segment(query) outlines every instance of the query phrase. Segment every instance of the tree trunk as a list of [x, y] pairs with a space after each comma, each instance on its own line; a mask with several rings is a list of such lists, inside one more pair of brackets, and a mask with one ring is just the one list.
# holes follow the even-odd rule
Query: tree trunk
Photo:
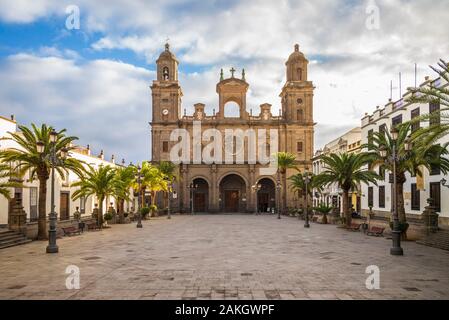
[[103, 225], [103, 207], [104, 197], [100, 197], [102, 198], [99, 198], [99, 213], [97, 219], [98, 217], [98, 225], [101, 229]]
[[347, 190], [343, 189], [343, 196], [342, 203], [344, 216], [346, 221], [345, 222], [347, 227], [351, 226], [352, 214], [349, 209], [349, 202], [348, 200], [349, 190]]
[[38, 203], [39, 201], [38, 212], [38, 240], [44, 240], [48, 239], [46, 218], [47, 212], [46, 208], [47, 182], [48, 178], [47, 177], [43, 175], [39, 175], [38, 177], [39, 181], [39, 196]]
[[119, 218], [119, 222], [120, 224], [124, 223], [124, 204], [125, 200], [123, 199], [119, 199], [118, 202]]

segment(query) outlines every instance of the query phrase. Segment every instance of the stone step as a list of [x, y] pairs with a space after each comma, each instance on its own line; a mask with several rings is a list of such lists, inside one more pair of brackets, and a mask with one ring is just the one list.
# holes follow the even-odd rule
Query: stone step
[[24, 238], [26, 239], [23, 239], [15, 241], [8, 243], [0, 243], [0, 249], [2, 249], [15, 246], [24, 244], [32, 242], [32, 240], [28, 239]]
[[438, 248], [449, 251], [449, 231], [447, 230], [439, 230], [438, 232], [428, 235], [423, 239], [416, 242], [420, 244]]
[[7, 229], [0, 229], [0, 236], [6, 234], [16, 233], [18, 232]]
[[21, 238], [25, 239], [26, 237], [24, 235], [15, 233], [11, 233], [13, 234], [0, 235], [0, 243], [4, 241], [5, 241], [16, 238]]

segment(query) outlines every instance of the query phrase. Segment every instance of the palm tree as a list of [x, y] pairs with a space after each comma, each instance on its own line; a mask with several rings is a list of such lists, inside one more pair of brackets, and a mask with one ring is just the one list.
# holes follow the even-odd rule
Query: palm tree
[[286, 175], [287, 169], [296, 167], [295, 166], [296, 161], [296, 157], [294, 154], [287, 152], [279, 152], [276, 154], [276, 158], [278, 167], [278, 171], [281, 175], [280, 179], [282, 180], [282, 211], [285, 212], [287, 207], [287, 189], [286, 191], [287, 180]]
[[[165, 176], [157, 166], [153, 166], [150, 162], [144, 161], [142, 164], [141, 173], [142, 177], [141, 182], [141, 186], [142, 204], [144, 203], [144, 199], [145, 191], [148, 190], [151, 196], [151, 204], [154, 208], [157, 194], [160, 191], [168, 191], [168, 184]], [[135, 185], [134, 189], [139, 189]]]
[[115, 177], [113, 182], [114, 188], [114, 196], [117, 201], [117, 207], [119, 214], [119, 220], [122, 224], [124, 217], [124, 205], [125, 201], [129, 201], [131, 198], [131, 189], [135, 182], [136, 172], [136, 168], [133, 166], [126, 167], [121, 167], [116, 169], [115, 173]]
[[343, 197], [342, 203], [346, 226], [350, 226], [351, 222], [351, 214], [349, 206], [349, 190], [357, 190], [359, 183], [370, 183], [377, 184], [376, 180], [378, 176], [375, 172], [365, 169], [366, 164], [372, 160], [373, 156], [365, 153], [356, 154], [352, 153], [344, 153], [340, 154], [332, 154], [319, 156], [324, 165], [324, 171], [316, 176], [314, 182], [315, 186], [326, 186], [335, 182], [343, 192], [342, 198]]
[[[9, 132], [11, 139], [19, 145], [20, 149], [11, 149], [5, 150], [0, 154], [0, 158], [3, 162], [15, 164], [12, 170], [17, 171], [21, 177], [27, 172], [30, 172], [30, 180], [37, 176], [39, 183], [38, 212], [38, 239], [47, 239], [47, 225], [46, 220], [47, 212], [46, 208], [47, 190], [47, 180], [49, 179], [51, 166], [50, 157], [52, 146], [50, 139], [50, 134], [53, 130], [53, 128], [44, 124], [39, 128], [33, 123], [30, 129], [25, 126], [18, 125], [19, 132]], [[63, 178], [68, 174], [68, 170], [75, 172], [78, 176], [82, 176], [84, 169], [81, 161], [69, 157], [60, 161], [55, 167], [56, 172]], [[57, 155], [64, 149], [73, 150], [72, 142], [79, 138], [65, 135], [66, 130], [64, 129], [57, 132], [57, 138], [54, 147]], [[37, 142], [42, 142], [44, 145], [44, 151], [40, 154], [37, 149]]]
[[13, 180], [12, 178], [18, 178], [15, 173], [11, 171], [11, 167], [9, 165], [2, 163], [0, 163], [0, 195], [1, 195], [7, 199], [10, 200], [12, 199], [11, 192], [10, 188], [20, 188], [24, 186], [18, 181]]
[[[413, 123], [423, 121], [431, 122], [429, 126], [425, 128], [421, 128], [412, 135], [413, 139], [424, 140], [423, 144], [433, 145], [441, 138], [449, 134], [449, 86], [436, 86], [433, 81], [427, 86], [407, 89], [413, 93], [407, 100], [407, 102], [414, 103], [436, 103], [445, 107], [433, 112], [416, 118], [410, 121]], [[437, 67], [429, 66], [442, 79], [449, 83], [449, 64], [441, 59]]]
[[[305, 174], [300, 172], [298, 172], [298, 173], [289, 177], [288, 180], [290, 180], [290, 187], [293, 191], [297, 192], [298, 196], [305, 195], [305, 190], [306, 188], [304, 180]], [[309, 173], [308, 175], [310, 179], [310, 181], [307, 185], [307, 191], [310, 197], [313, 195], [312, 192], [314, 188], [320, 188], [320, 186], [315, 186], [316, 175]]]
[[99, 213], [97, 219], [98, 226], [101, 228], [103, 224], [103, 203], [106, 198], [114, 195], [116, 185], [114, 184], [116, 177], [115, 169], [110, 166], [101, 166], [97, 169], [90, 166], [88, 171], [87, 169], [85, 176], [71, 185], [74, 187], [80, 187], [72, 195], [72, 199], [75, 200], [81, 197], [95, 196], [97, 198], [99, 205]]
[[[288, 179], [290, 182], [290, 188], [299, 195], [297, 196], [299, 197], [305, 197], [306, 193], [306, 185], [304, 179], [306, 175], [298, 171], [298, 173], [289, 177]], [[312, 198], [313, 196], [313, 189], [315, 188], [320, 189], [320, 186], [315, 186], [316, 175], [312, 173], [308, 173], [308, 176], [310, 180], [307, 185], [307, 192], [309, 197]], [[308, 206], [308, 203], [305, 203], [306, 206]]]
[[[429, 145], [418, 139], [411, 140], [415, 143], [411, 151], [406, 151], [406, 145], [411, 126], [410, 122], [397, 126], [398, 134], [397, 140], [393, 140], [389, 131], [374, 133], [370, 142], [361, 147], [369, 149], [369, 154], [373, 157], [372, 166], [381, 166], [390, 172], [393, 172], [392, 163], [388, 159], [392, 154], [393, 146], [395, 146], [396, 152], [398, 158], [396, 162], [396, 193], [398, 218], [401, 223], [406, 223], [406, 218], [403, 193], [403, 185], [406, 181], [406, 171], [413, 176], [417, 175], [422, 176], [421, 166], [430, 170], [435, 166], [439, 167], [445, 174], [449, 169], [449, 160], [444, 157], [448, 152], [445, 147], [437, 144]], [[387, 158], [382, 158], [379, 153], [383, 148], [387, 153]]]
[[[161, 161], [157, 166], [160, 171], [164, 176], [164, 177], [170, 185], [174, 182], [178, 180], [178, 176], [176, 172], [178, 167], [177, 166], [177, 165], [170, 161]], [[164, 201], [165, 203], [164, 205], [166, 208], [169, 200], [168, 197], [170, 190], [167, 189], [167, 192], [164, 193]]]

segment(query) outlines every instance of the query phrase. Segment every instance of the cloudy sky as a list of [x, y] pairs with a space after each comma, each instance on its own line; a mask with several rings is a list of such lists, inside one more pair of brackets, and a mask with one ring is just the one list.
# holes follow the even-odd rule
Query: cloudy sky
[[[390, 95], [390, 80], [394, 81], [393, 99], [399, 99], [398, 73], [403, 72], [403, 88], [414, 84], [414, 64], [418, 63], [418, 80], [432, 74], [428, 66], [441, 58], [449, 59], [449, 4], [447, 0], [325, 0], [303, 1], [220, 0], [208, 1], [166, 0], [162, 1], [126, 0], [93, 1], [83, 0], [0, 0], [0, 115], [7, 116], [14, 114], [21, 124], [47, 123], [59, 128], [67, 128], [70, 134], [78, 136], [82, 145], [90, 144], [96, 154], [103, 148], [108, 158], [112, 153], [128, 162], [150, 158], [149, 127], [151, 112], [150, 85], [155, 75], [155, 61], [167, 38], [180, 63], [180, 81], [184, 91], [183, 106], [190, 114], [194, 103], [204, 102], [208, 113], [219, 104], [215, 91], [221, 67], [227, 71], [232, 66], [238, 70], [245, 69], [250, 88], [247, 105], [257, 113], [260, 103], [269, 102], [277, 111], [280, 104], [279, 94], [285, 78], [284, 62], [297, 42], [310, 61], [309, 77], [315, 84], [315, 119], [316, 123], [315, 149], [360, 123], [361, 116], [386, 103]], [[73, 22], [73, 4], [80, 10], [79, 30]]]

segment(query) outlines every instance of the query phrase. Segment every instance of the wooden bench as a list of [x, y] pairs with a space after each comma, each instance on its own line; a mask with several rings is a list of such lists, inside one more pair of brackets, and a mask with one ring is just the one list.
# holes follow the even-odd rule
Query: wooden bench
[[359, 231], [361, 226], [361, 224], [354, 223], [350, 223], [352, 224], [348, 227], [347, 228], [348, 230], [355, 231]]
[[98, 230], [100, 229], [98, 225], [96, 224], [98, 223], [88, 223], [87, 226], [87, 230], [90, 231], [94, 230]]
[[318, 218], [320, 217], [317, 216], [313, 216], [312, 218], [312, 222], [318, 223], [316, 222], [318, 222]]
[[373, 226], [369, 228], [367, 232], [367, 235], [374, 236], [383, 236], [383, 231], [384, 233], [385, 228], [378, 227], [374, 226]]
[[79, 234], [81, 233], [80, 229], [74, 228], [76, 227], [70, 226], [72, 227], [63, 227], [62, 229], [64, 233], [65, 236], [71, 236], [75, 234]]

